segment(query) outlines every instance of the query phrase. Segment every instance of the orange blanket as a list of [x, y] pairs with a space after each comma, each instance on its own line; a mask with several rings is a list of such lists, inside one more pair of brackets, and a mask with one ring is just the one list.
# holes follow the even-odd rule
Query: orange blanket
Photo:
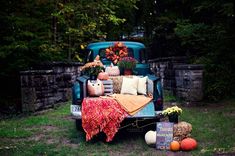
[[119, 94], [114, 94], [110, 96], [112, 97], [126, 110], [129, 115], [133, 115], [137, 113], [139, 111], [145, 106], [152, 100], [152, 98], [141, 95], [135, 95]]

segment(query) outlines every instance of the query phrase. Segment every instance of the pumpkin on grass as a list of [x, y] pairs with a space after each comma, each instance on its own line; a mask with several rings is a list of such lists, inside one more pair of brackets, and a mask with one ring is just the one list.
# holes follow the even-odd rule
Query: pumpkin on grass
[[186, 150], [187, 151], [195, 149], [197, 147], [197, 143], [195, 139], [191, 138], [186, 138], [181, 141], [181, 146], [180, 146], [182, 150]]
[[156, 131], [150, 131], [152, 130], [148, 131], [145, 135], [145, 140], [148, 145], [155, 145], [156, 143]]
[[177, 141], [172, 141], [170, 144], [170, 150], [173, 151], [178, 151], [180, 148], [180, 143]]

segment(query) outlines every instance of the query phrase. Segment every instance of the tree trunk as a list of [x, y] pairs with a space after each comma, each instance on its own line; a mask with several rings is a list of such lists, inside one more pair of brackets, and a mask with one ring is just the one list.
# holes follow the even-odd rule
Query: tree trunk
[[68, 39], [69, 37], [69, 41], [67, 42], [69, 42], [68, 45], [68, 61], [71, 61], [71, 35], [69, 33]]
[[56, 44], [57, 42], [57, 18], [55, 17], [53, 17], [53, 43]]
[[[53, 16], [52, 22], [52, 26], [53, 38], [53, 43], [56, 44], [57, 42], [57, 18]], [[54, 8], [55, 10], [57, 6], [56, 1], [57, 0], [54, 0]]]
[[233, 34], [234, 36], [235, 28], [235, 0], [233, 2], [233, 14], [232, 18], [233, 18], [232, 20], [233, 24], [232, 22], [233, 28]]

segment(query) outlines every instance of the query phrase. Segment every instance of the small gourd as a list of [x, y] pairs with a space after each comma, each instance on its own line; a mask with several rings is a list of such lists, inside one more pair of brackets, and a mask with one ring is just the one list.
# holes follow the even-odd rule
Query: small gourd
[[108, 73], [105, 72], [101, 72], [99, 73], [97, 78], [100, 80], [108, 80], [109, 78], [109, 77]]
[[174, 141], [174, 139], [170, 144], [170, 150], [173, 151], [178, 151], [180, 148], [180, 143], [178, 141]]

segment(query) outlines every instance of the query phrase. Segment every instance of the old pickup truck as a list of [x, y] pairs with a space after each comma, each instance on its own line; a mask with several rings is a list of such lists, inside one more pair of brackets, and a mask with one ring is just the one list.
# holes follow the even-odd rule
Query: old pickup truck
[[[127, 116], [121, 124], [121, 128], [124, 127], [141, 128], [151, 124], [155, 125], [159, 118], [159, 114], [160, 114], [163, 108], [163, 97], [161, 83], [160, 78], [155, 76], [151, 71], [148, 62], [147, 54], [146, 52], [145, 45], [141, 43], [137, 42], [126, 41], [122, 41], [123, 44], [125, 44], [128, 50], [128, 56], [133, 57], [138, 61], [135, 70], [134, 68], [135, 75], [140, 76], [148, 76], [147, 86], [147, 90], [151, 93], [153, 97], [152, 101], [148, 104], [141, 110], [133, 116]], [[87, 89], [86, 85], [89, 77], [85, 75], [79, 75], [76, 80], [76, 82], [72, 88], [72, 98], [71, 113], [76, 122], [76, 127], [81, 130], [82, 126], [81, 118], [82, 120], [81, 105], [84, 98], [88, 96]], [[105, 53], [105, 49], [114, 44], [114, 42], [102, 42], [92, 43], [87, 46], [86, 51], [86, 62], [90, 62], [94, 60], [97, 55], [99, 55], [102, 62], [105, 66], [109, 66], [111, 63], [111, 61], [107, 59]]]

